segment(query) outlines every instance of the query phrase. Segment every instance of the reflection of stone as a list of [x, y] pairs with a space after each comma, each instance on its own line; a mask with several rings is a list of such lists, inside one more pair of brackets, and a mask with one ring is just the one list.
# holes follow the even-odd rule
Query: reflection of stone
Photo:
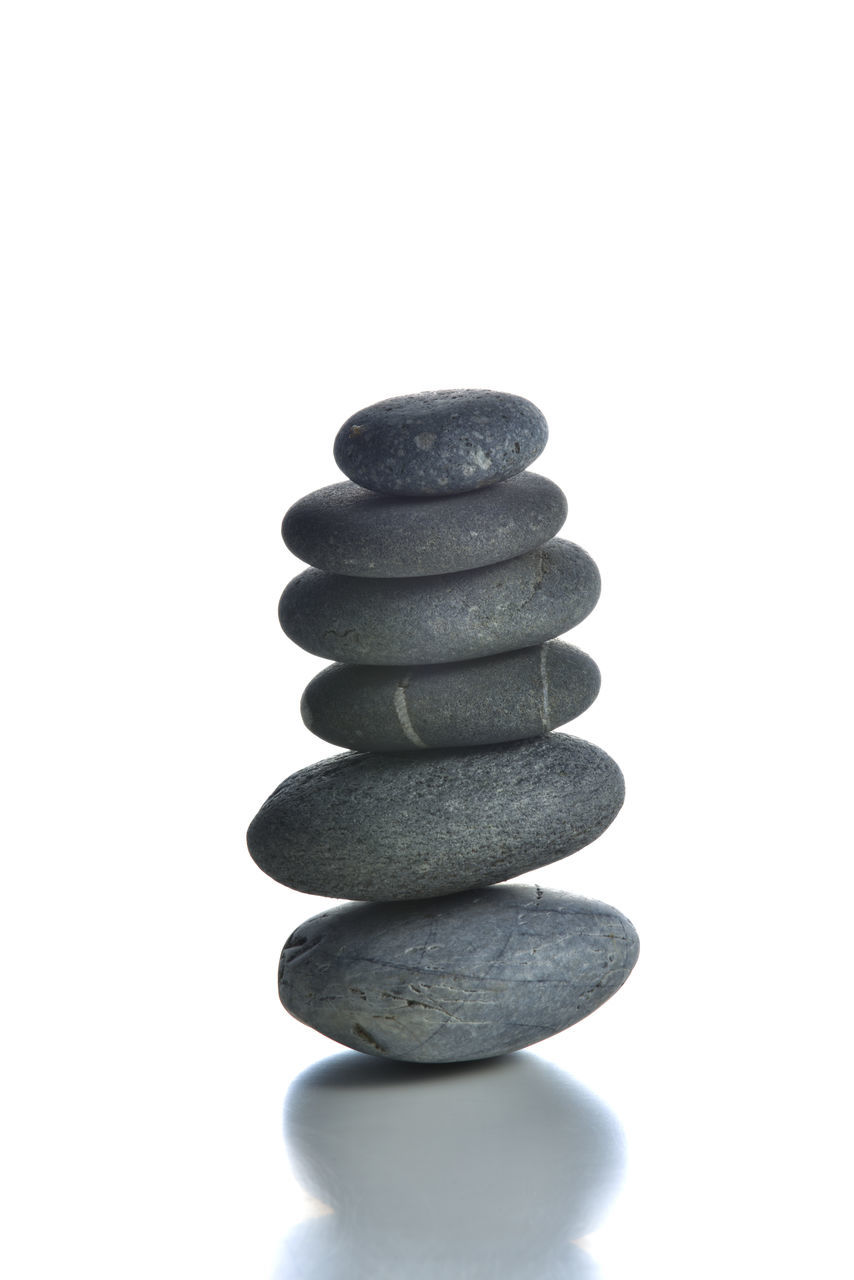
[[485, 1062], [427, 1069], [341, 1055], [324, 1061], [298, 1077], [287, 1096], [285, 1120], [288, 1149], [298, 1177], [308, 1191], [334, 1210], [332, 1214], [302, 1225], [289, 1237], [276, 1280], [358, 1280], [363, 1276], [399, 1280], [455, 1277], [521, 1280], [595, 1280], [596, 1268], [584, 1251], [570, 1244], [595, 1228], [622, 1174], [624, 1142], [612, 1112], [564, 1073], [533, 1055], [523, 1053]]
[[[420, 1240], [399, 1254], [386, 1246], [381, 1233], [366, 1241], [354, 1234], [347, 1236], [333, 1218], [326, 1217], [301, 1225], [287, 1238], [272, 1280], [602, 1280], [600, 1271], [589, 1255], [575, 1245], [535, 1242], [529, 1245], [518, 1242], [511, 1252], [487, 1240], [461, 1244], [431, 1240], [425, 1251]], [[425, 1233], [429, 1228], [429, 1208], [425, 1208]]]

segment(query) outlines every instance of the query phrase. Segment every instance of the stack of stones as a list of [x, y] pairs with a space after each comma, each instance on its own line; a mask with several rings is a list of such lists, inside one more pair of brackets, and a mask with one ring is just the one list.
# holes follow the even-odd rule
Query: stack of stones
[[600, 585], [597, 567], [583, 549], [556, 536], [568, 512], [564, 495], [551, 480], [524, 470], [545, 448], [546, 420], [529, 400], [490, 391], [457, 390], [398, 397], [371, 406], [347, 420], [335, 439], [335, 460], [349, 479], [301, 498], [285, 515], [282, 534], [289, 550], [312, 566], [289, 583], [279, 603], [280, 625], [297, 645], [332, 662], [304, 690], [301, 712], [309, 730], [348, 751], [289, 776], [266, 801], [248, 829], [248, 847], [257, 864], [276, 881], [307, 893], [355, 901], [310, 918], [285, 944], [279, 968], [280, 1000], [295, 1017], [345, 1046], [390, 1059], [437, 1063], [492, 1057], [540, 1041], [593, 1012], [623, 984], [636, 960], [639, 940], [630, 922], [610, 906], [545, 888], [498, 883], [572, 854], [598, 837], [616, 816], [625, 794], [620, 769], [599, 747], [552, 730], [582, 713], [598, 695], [599, 671], [587, 654], [555, 638], [581, 622], [597, 603]]

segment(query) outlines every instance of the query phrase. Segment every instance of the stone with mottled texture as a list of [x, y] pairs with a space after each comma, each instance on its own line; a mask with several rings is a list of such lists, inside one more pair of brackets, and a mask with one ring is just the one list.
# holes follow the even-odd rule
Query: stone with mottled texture
[[529, 472], [476, 491], [437, 498], [407, 498], [376, 494], [348, 481], [325, 487], [301, 498], [288, 510], [282, 525], [282, 537], [291, 552], [317, 569], [340, 574], [376, 578], [421, 576], [457, 572], [509, 559], [541, 546], [556, 534], [566, 518], [567, 500], [556, 484], [544, 477]]
[[537, 550], [500, 563], [455, 573], [417, 578], [368, 579], [308, 569], [288, 583], [279, 603], [279, 620], [286, 634], [305, 650], [334, 661], [373, 665], [428, 664], [470, 659], [538, 644], [562, 634], [583, 620], [597, 604], [600, 588], [599, 573], [591, 557], [577, 545], [556, 537]]
[[484, 747], [393, 753], [346, 753], [302, 769], [284, 781], [268, 799], [250, 824], [247, 840], [250, 853], [260, 868], [274, 879], [294, 889], [323, 896], [374, 901], [427, 898], [502, 881], [570, 855], [596, 839], [607, 828], [621, 807], [625, 788], [619, 767], [603, 750], [580, 739], [555, 733], [548, 736]]
[[451, 1063], [491, 1057], [532, 1045], [576, 1023], [602, 1005], [624, 983], [637, 959], [639, 943], [633, 925], [612, 906], [535, 886], [502, 886], [427, 901], [343, 906], [319, 914], [301, 925], [286, 942], [279, 965], [279, 994], [285, 1008], [296, 1018], [341, 1044], [378, 1057], [421, 1063]]
[[392, 751], [491, 744], [543, 735], [581, 714], [595, 699], [601, 682], [598, 667], [587, 654], [560, 641], [463, 662], [404, 667], [376, 667], [338, 663], [322, 671], [305, 689], [300, 709], [306, 726], [324, 740], [359, 751]]
[[543, 415], [530, 401], [515, 395], [487, 390], [460, 389], [421, 393], [391, 398], [370, 406], [351, 416], [338, 432], [334, 446], [335, 461], [347, 477], [364, 488], [389, 494], [424, 497], [471, 491], [520, 473], [544, 450], [549, 431]]

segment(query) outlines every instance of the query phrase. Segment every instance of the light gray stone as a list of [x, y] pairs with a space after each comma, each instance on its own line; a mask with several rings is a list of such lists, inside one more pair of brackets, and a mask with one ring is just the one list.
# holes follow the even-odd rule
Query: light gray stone
[[335, 461], [348, 478], [366, 488], [384, 493], [413, 496], [435, 496], [472, 490], [501, 481], [524, 470], [542, 451], [549, 435], [545, 417], [531, 402], [519, 396], [487, 390], [455, 389], [393, 397], [368, 407], [351, 416], [337, 434], [334, 446]]
[[279, 603], [279, 620], [286, 634], [305, 650], [334, 661], [376, 665], [421, 664], [465, 660], [542, 643], [571, 629], [590, 613], [599, 597], [600, 581], [596, 565], [585, 551], [571, 542], [555, 538], [537, 550], [500, 563], [456, 573], [417, 578], [368, 579], [308, 569], [288, 583]]
[[359, 751], [392, 751], [491, 744], [543, 735], [581, 714], [596, 699], [601, 676], [594, 661], [580, 650], [559, 641], [464, 662], [402, 667], [376, 667], [338, 663], [321, 671], [304, 690], [300, 709], [307, 728], [326, 741]]
[[567, 501], [558, 486], [545, 477], [526, 472], [503, 482], [471, 492], [438, 498], [395, 497], [374, 493], [348, 481], [329, 486], [304, 496], [289, 509], [283, 521], [282, 537], [291, 552], [316, 568], [335, 573], [376, 578], [421, 576], [457, 572], [509, 559], [541, 546], [558, 532], [566, 517]]
[[346, 753], [302, 769], [284, 781], [267, 800], [248, 828], [248, 848], [257, 865], [274, 879], [294, 889], [323, 896], [376, 901], [425, 898], [502, 881], [563, 858], [592, 842], [607, 828], [621, 807], [625, 789], [619, 768], [603, 750], [583, 740], [558, 734], [491, 746], [403, 753]]
[[503, 886], [426, 901], [342, 906], [319, 914], [299, 927], [284, 946], [279, 967], [279, 992], [284, 1007], [298, 1019], [341, 1044], [381, 1058], [423, 1063], [460, 1062], [508, 1053], [540, 1041], [576, 1023], [602, 1005], [625, 982], [637, 959], [639, 939], [631, 923], [611, 906], [534, 886]]

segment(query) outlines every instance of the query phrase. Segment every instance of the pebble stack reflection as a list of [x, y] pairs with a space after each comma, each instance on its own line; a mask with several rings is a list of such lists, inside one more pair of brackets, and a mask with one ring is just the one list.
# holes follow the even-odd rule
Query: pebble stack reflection
[[585, 653], [555, 638], [581, 622], [598, 602], [600, 575], [583, 549], [555, 536], [566, 518], [567, 502], [555, 483], [526, 469], [547, 444], [547, 423], [536, 407], [522, 397], [489, 391], [457, 390], [396, 397], [351, 416], [335, 437], [335, 460], [349, 479], [306, 496], [287, 511], [282, 536], [291, 551], [312, 566], [289, 583], [279, 603], [280, 625], [299, 646], [332, 662], [306, 688], [300, 709], [308, 729], [348, 751], [293, 774], [267, 800], [249, 827], [248, 845], [255, 862], [276, 881], [307, 893], [358, 901], [311, 917], [285, 944], [279, 968], [280, 999], [292, 1015], [343, 1045], [384, 1058], [435, 1064], [485, 1058], [519, 1049], [565, 1029], [597, 1008], [623, 984], [637, 959], [638, 938], [630, 922], [610, 906], [545, 888], [498, 883], [570, 855], [597, 838], [614, 819], [623, 801], [623, 775], [601, 748], [553, 730], [584, 712], [599, 692], [599, 669]]

